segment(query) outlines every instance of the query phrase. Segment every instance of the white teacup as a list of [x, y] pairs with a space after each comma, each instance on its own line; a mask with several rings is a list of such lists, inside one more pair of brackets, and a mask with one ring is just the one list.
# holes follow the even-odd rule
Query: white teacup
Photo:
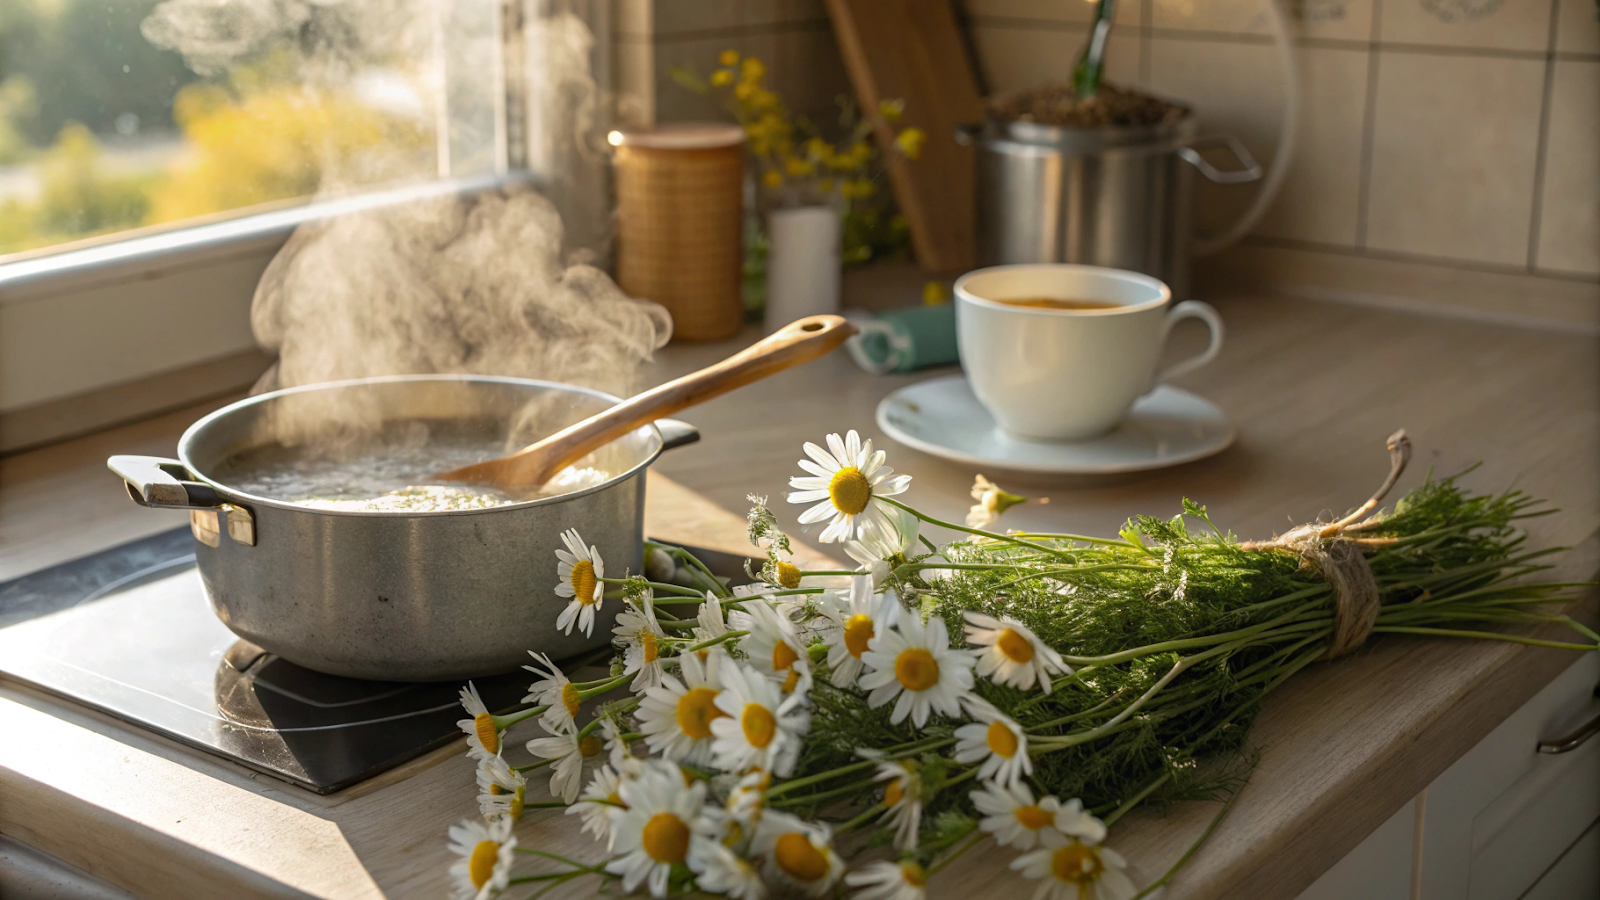
[[[1215, 358], [1222, 344], [1223, 326], [1217, 311], [1206, 303], [1190, 300], [1173, 305], [1170, 289], [1157, 279], [1129, 271], [1084, 265], [1039, 264], [998, 266], [969, 272], [955, 282], [959, 354], [973, 392], [1007, 434], [1024, 440], [1067, 441], [1090, 438], [1108, 431], [1124, 418], [1132, 404], [1165, 379], [1197, 369]], [[1210, 344], [1201, 354], [1158, 370], [1157, 366], [1170, 329], [1179, 320], [1192, 317], [1204, 321], [1210, 329]], [[1105, 305], [1101, 309], [1019, 305], [1003, 301], [1050, 299]]]

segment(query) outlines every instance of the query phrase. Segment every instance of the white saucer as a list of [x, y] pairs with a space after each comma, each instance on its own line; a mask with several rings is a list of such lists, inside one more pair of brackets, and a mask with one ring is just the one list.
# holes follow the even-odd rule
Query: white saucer
[[1189, 392], [1163, 385], [1135, 403], [1128, 417], [1108, 434], [1080, 442], [1037, 442], [1011, 437], [1000, 430], [989, 412], [979, 403], [963, 375], [957, 374], [928, 380], [901, 388], [884, 398], [877, 407], [876, 423], [891, 438], [920, 451], [962, 463], [1013, 471], [1055, 474], [1106, 474], [1138, 471], [1178, 465], [1216, 454], [1231, 445], [1236, 433], [1218, 406]]

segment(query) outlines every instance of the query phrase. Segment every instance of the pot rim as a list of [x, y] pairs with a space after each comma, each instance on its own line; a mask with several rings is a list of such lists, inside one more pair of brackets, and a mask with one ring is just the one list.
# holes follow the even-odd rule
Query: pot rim
[[1192, 109], [1186, 109], [1182, 116], [1151, 125], [1126, 126], [1116, 125], [1100, 125], [1084, 127], [1056, 125], [1025, 120], [1000, 118], [990, 113], [985, 114], [982, 127], [982, 140], [997, 143], [1012, 143], [1035, 148], [1047, 148], [1085, 153], [1124, 150], [1158, 150], [1178, 147], [1193, 139], [1198, 130], [1198, 120]]
[[208, 414], [190, 425], [180, 438], [177, 450], [179, 460], [196, 479], [209, 485], [227, 498], [297, 513], [343, 517], [380, 518], [424, 518], [491, 514], [555, 505], [605, 490], [635, 477], [655, 461], [663, 453], [665, 441], [655, 422], [648, 425], [655, 443], [637, 464], [599, 484], [562, 494], [484, 508], [453, 510], [398, 511], [378, 510], [341, 510], [317, 508], [247, 493], [214, 479], [195, 465], [190, 455], [191, 445], [208, 425], [248, 408], [287, 395], [364, 385], [413, 382], [464, 382], [502, 384], [549, 389], [582, 394], [603, 400], [612, 405], [622, 402], [621, 398], [603, 391], [552, 381], [504, 376], [457, 374], [424, 374], [379, 376], [317, 383], [272, 391], [238, 400]]

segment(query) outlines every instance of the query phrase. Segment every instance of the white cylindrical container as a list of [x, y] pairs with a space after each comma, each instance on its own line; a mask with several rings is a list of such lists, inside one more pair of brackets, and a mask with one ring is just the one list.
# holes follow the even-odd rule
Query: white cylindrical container
[[767, 290], [765, 326], [768, 333], [803, 316], [838, 312], [840, 303], [841, 253], [840, 213], [831, 204], [773, 209], [768, 216]]

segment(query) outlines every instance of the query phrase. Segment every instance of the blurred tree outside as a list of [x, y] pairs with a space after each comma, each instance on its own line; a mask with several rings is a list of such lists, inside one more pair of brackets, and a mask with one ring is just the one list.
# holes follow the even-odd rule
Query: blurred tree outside
[[[434, 175], [434, 127], [425, 105], [367, 102], [356, 83], [338, 90], [304, 84], [285, 54], [266, 54], [222, 78], [200, 79], [174, 54], [149, 45], [138, 25], [159, 0], [0, 0], [0, 255], [98, 235], [316, 194], [333, 183], [344, 188]], [[386, 68], [365, 73], [391, 93], [426, 96], [420, 78], [401, 69]]]

